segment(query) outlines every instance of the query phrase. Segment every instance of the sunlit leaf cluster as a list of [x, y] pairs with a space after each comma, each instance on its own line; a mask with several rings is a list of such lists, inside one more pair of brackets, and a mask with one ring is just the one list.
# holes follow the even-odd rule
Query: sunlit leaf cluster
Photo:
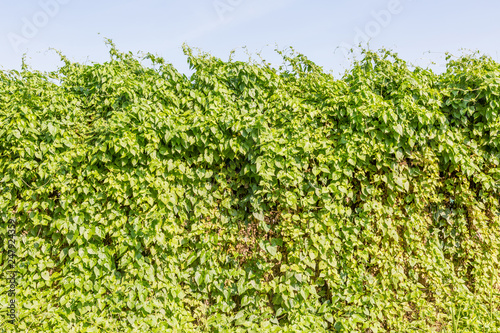
[[[295, 51], [280, 51], [284, 64], [277, 68], [266, 62], [224, 60], [184, 47], [193, 74], [185, 76], [161, 58], [150, 54], [142, 57], [119, 51], [110, 40], [110, 61], [81, 65], [62, 56], [59, 70], [45, 74], [25, 66], [19, 71], [0, 71], [0, 234], [6, 236], [9, 217], [18, 220], [18, 329], [34, 332], [373, 332], [447, 331], [492, 332], [500, 329], [500, 209], [499, 196], [500, 64], [488, 57], [473, 55], [448, 59], [445, 73], [412, 67], [391, 51], [367, 52], [339, 79]], [[2, 270], [7, 264], [7, 240], [2, 236]], [[1, 293], [0, 304], [5, 309], [9, 300], [6, 292]]]

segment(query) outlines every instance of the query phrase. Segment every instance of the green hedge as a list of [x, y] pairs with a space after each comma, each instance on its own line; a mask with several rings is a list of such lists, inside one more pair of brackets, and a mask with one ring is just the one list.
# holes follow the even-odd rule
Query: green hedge
[[[118, 51], [110, 40], [110, 61], [80, 65], [61, 55], [63, 65], [53, 73], [39, 72], [24, 65], [21, 71], [0, 71], [0, 195], [2, 270], [6, 271], [8, 219], [17, 219], [18, 286], [16, 299], [20, 332], [325, 332], [495, 331], [500, 329], [500, 221], [499, 194], [500, 64], [488, 57], [473, 55], [447, 59], [447, 70], [441, 74], [409, 65], [390, 50], [368, 51], [339, 79], [296, 52], [280, 52], [284, 63], [279, 69], [265, 62], [224, 60], [184, 47], [193, 75], [186, 76], [160, 58], [149, 54], [144, 58]], [[2, 311], [7, 311], [9, 285], [4, 281], [0, 298]], [[4, 319], [3, 328], [13, 329]]]

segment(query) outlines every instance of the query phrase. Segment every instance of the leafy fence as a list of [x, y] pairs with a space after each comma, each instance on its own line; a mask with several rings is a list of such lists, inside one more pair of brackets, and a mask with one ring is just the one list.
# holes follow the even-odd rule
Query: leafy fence
[[[265, 63], [224, 61], [203, 53], [196, 55], [184, 48], [194, 74], [188, 78], [160, 58], [148, 54], [155, 68], [143, 66], [139, 57], [118, 51], [111, 41], [111, 61], [101, 64], [82, 65], [61, 56], [64, 66], [51, 74], [28, 69], [0, 72], [0, 232], [6, 236], [8, 219], [18, 220], [18, 329], [33, 332], [164, 331], [260, 331], [269, 332], [326, 331], [393, 332], [461, 330], [494, 331], [500, 328], [499, 240], [499, 193], [500, 65], [488, 57], [472, 56], [448, 60], [447, 71], [439, 75], [423, 68], [412, 68], [390, 51], [369, 52], [338, 80], [300, 54], [283, 54], [284, 66], [276, 69]], [[3, 237], [3, 266], [7, 266], [7, 242]], [[2, 291], [1, 304], [6, 309], [9, 297]]]

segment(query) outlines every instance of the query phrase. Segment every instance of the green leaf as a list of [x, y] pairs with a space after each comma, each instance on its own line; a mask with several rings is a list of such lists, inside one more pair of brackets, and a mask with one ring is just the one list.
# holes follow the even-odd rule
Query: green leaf
[[41, 273], [41, 277], [45, 280], [48, 281], [50, 278], [50, 276], [48, 272], [46, 271], [45, 271]]

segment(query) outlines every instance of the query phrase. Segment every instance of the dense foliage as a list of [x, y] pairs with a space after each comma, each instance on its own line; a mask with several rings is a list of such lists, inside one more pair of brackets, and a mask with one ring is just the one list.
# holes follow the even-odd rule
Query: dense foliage
[[[390, 51], [367, 52], [338, 80], [301, 54], [280, 52], [285, 63], [278, 69], [265, 62], [224, 60], [184, 47], [194, 74], [186, 77], [161, 58], [148, 54], [149, 67], [136, 55], [121, 52], [109, 41], [111, 58], [107, 63], [79, 64], [61, 55], [63, 64], [56, 72], [44, 73], [25, 67], [20, 71], [0, 71], [0, 233], [5, 237], [9, 218], [18, 220], [18, 329], [33, 332], [196, 332], [312, 332], [337, 331], [379, 332], [440, 331], [494, 331], [500, 329], [500, 220], [499, 193], [500, 65], [488, 57], [473, 55], [447, 59], [447, 70], [441, 74], [409, 66]], [[7, 241], [2, 237], [2, 268], [7, 265]], [[4, 282], [0, 299], [3, 310], [9, 302]]]

